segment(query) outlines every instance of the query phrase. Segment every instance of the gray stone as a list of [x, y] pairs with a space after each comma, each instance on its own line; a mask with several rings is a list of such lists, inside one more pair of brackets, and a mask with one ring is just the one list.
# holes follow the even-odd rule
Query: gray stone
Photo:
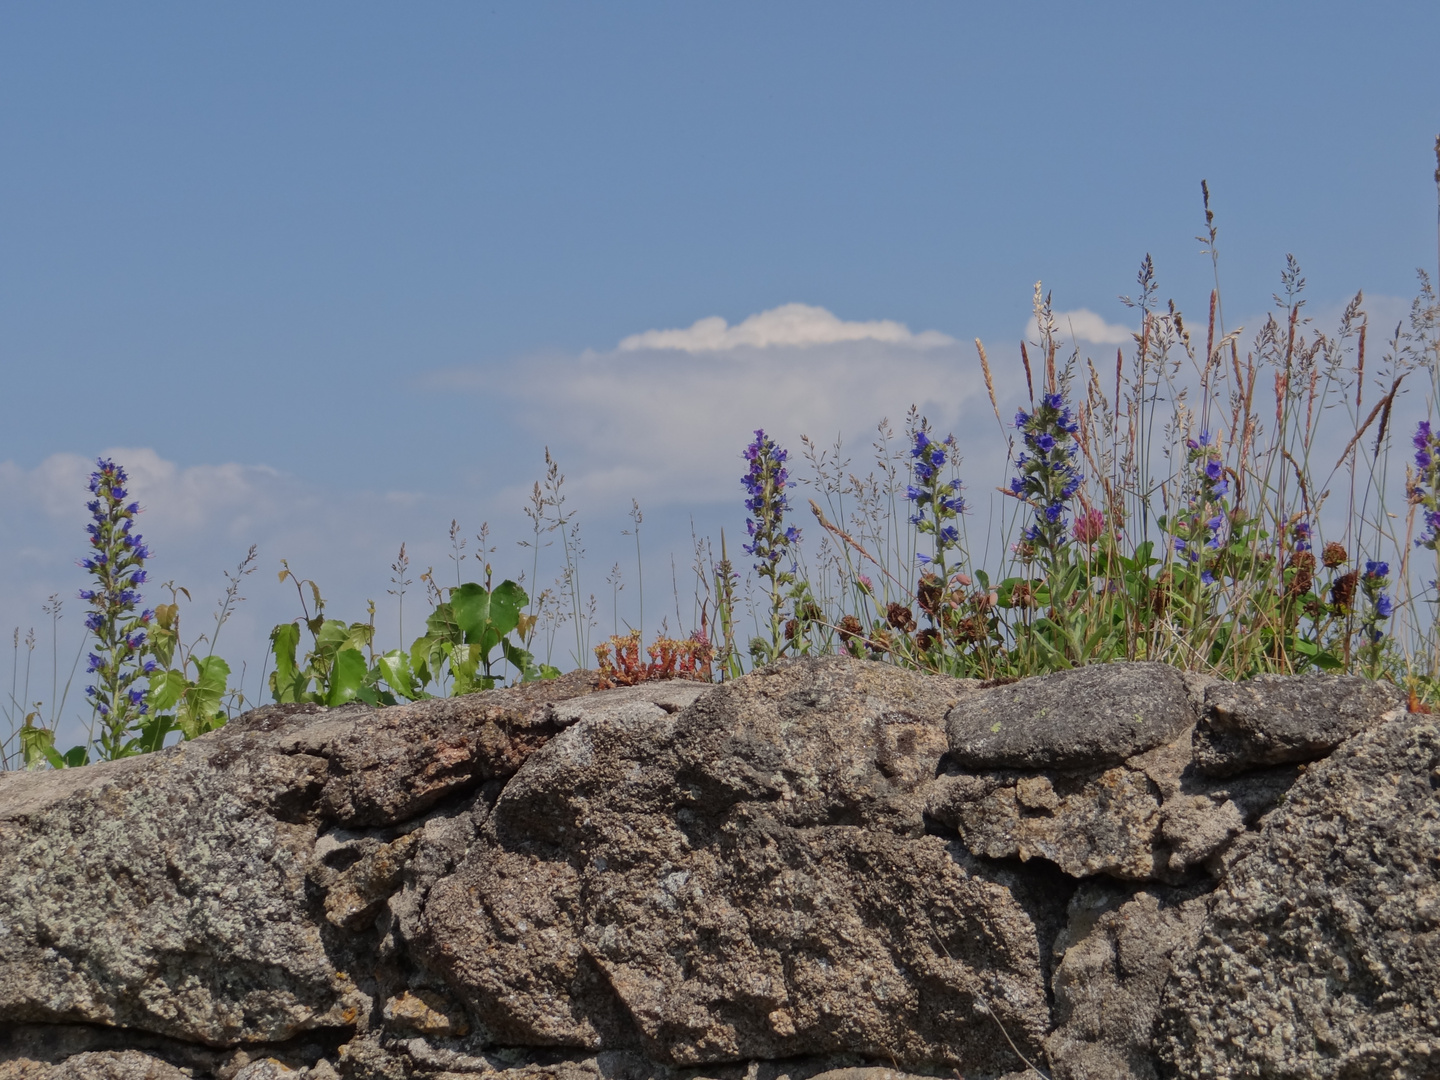
[[1431, 716], [1402, 714], [1353, 738], [1328, 760], [1310, 767], [1259, 835], [1230, 859], [1195, 947], [1176, 956], [1174, 976], [1166, 991], [1159, 1044], [1165, 1062], [1181, 1076], [1306, 1078], [1433, 1077], [1440, 1073], [1440, 753], [1440, 729]]
[[679, 714], [635, 710], [585, 717], [532, 757], [508, 785], [463, 863], [430, 889], [424, 908], [406, 932], [414, 955], [458, 992], [492, 1038], [501, 1043], [580, 1049], [626, 1048], [671, 1065], [848, 1052], [910, 1066], [939, 1062], [978, 1076], [1002, 1074], [1019, 1064], [998, 1027], [1035, 1055], [1049, 1020], [1035, 921], [1004, 885], [971, 874], [942, 838], [924, 835], [922, 791], [946, 747], [941, 718], [965, 688], [951, 680], [910, 674], [882, 665], [831, 658], [780, 665], [711, 691]]
[[947, 718], [950, 756], [963, 769], [1081, 769], [1114, 765], [1172, 740], [1197, 719], [1181, 674], [1167, 665], [1146, 662], [1097, 665], [1067, 670], [968, 695], [960, 701]]
[[959, 771], [952, 763], [927, 789], [926, 814], [934, 821], [954, 829], [971, 854], [991, 859], [1046, 859], [1077, 880], [1102, 875], [1132, 881], [1180, 884], [1217, 859], [1267, 811], [1276, 805], [1298, 774], [1294, 768], [1277, 768], [1224, 780], [1199, 775], [1191, 764], [1191, 732], [1187, 728], [1171, 741], [1104, 770], [1024, 772], [1016, 770]]
[[1194, 759], [1199, 770], [1213, 776], [1229, 776], [1265, 766], [1313, 761], [1326, 756], [1352, 736], [1379, 721], [1385, 714], [1404, 708], [1404, 695], [1388, 684], [1368, 681], [1357, 676], [1321, 675], [1300, 676], [1260, 675], [1239, 683], [1214, 685], [1205, 692], [1205, 709], [1196, 729]]
[[76, 1054], [58, 1063], [21, 1059], [0, 1061], [0, 1080], [192, 1080], [194, 1073], [174, 1066], [160, 1059], [137, 1050], [89, 1051]]
[[309, 1028], [353, 1024], [368, 1002], [328, 958], [319, 930], [307, 914], [304, 871], [315, 842], [315, 826], [285, 822], [256, 811], [252, 795], [273, 776], [263, 760], [237, 761], [227, 775], [216, 774], [206, 759], [211, 745], [196, 743], [156, 755], [86, 768], [91, 785], [42, 805], [29, 782], [24, 817], [4, 813], [6, 786], [0, 792], [0, 980], [0, 1016], [16, 1021], [81, 1022], [127, 1026], [212, 1045], [242, 1040], [281, 1041]]
[[[152, 754], [76, 770], [0, 774], [0, 1015], [9, 1020], [119, 1025], [212, 1045], [289, 1039], [306, 1030], [361, 1024], [374, 998], [347, 973], [349, 955], [318, 926], [310, 895], [322, 823], [389, 823], [512, 772], [566, 721], [555, 716], [554, 703], [591, 691], [584, 677], [384, 710], [285, 705], [259, 709], [204, 738]], [[386, 888], [398, 889], [397, 859], [372, 855], [340, 880], [328, 910], [332, 922], [353, 929], [384, 904]]]
[[1053, 979], [1055, 1028], [1044, 1042], [1053, 1080], [1155, 1080], [1157, 1074], [1151, 1052], [1152, 1032], [1175, 951], [1194, 943], [1206, 911], [1208, 882], [1179, 889], [1151, 888], [1133, 893], [1114, 884], [1084, 883], [1071, 899], [1069, 924], [1054, 948], [1061, 957]]

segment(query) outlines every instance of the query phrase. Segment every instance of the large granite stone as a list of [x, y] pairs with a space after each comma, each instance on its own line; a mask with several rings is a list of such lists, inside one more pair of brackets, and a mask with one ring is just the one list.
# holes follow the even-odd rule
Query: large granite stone
[[922, 792], [945, 749], [943, 715], [969, 686], [875, 664], [831, 659], [780, 665], [708, 693], [680, 713], [635, 710], [589, 715], [537, 753], [506, 787], [474, 846], [453, 873], [434, 884], [408, 932], [415, 954], [457, 991], [492, 1038], [502, 1042], [582, 1049], [635, 1048], [657, 1063], [688, 1065], [798, 1055], [854, 1054], [911, 1067], [941, 1063], [977, 1076], [1002, 1074], [1020, 1063], [999, 1028], [1034, 1055], [1049, 1022], [1036, 917], [1007, 886], [974, 872], [974, 863], [940, 837], [925, 835]]
[[1199, 771], [1222, 778], [1266, 766], [1314, 761], [1331, 753], [1337, 746], [1392, 712], [1403, 710], [1405, 698], [1394, 687], [1355, 676], [1319, 675], [1302, 676], [1260, 675], [1239, 683], [1213, 685], [1205, 691], [1205, 707], [1195, 732], [1194, 760]]
[[1167, 990], [1158, 1043], [1163, 1061], [1180, 1076], [1311, 1078], [1415, 1078], [1440, 1076], [1440, 728], [1430, 715], [1401, 714], [1345, 743], [1331, 758], [1311, 767], [1260, 832], [1236, 850], [1217, 887], [1195, 948], [1179, 952]]
[[1170, 741], [1197, 720], [1182, 674], [1168, 665], [1144, 662], [1088, 666], [1024, 680], [964, 698], [947, 717], [951, 758], [963, 769], [1077, 769], [1114, 765]]

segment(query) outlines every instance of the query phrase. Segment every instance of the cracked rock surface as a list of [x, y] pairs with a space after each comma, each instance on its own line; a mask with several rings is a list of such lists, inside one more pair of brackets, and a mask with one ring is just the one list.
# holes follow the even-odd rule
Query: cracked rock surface
[[270, 706], [160, 754], [64, 772], [0, 774], [0, 1080], [392, 1080], [902, 1080], [915, 1074], [1017, 1080], [1037, 1066], [1056, 1078], [1436, 1076], [1440, 1067], [1440, 738], [1431, 717], [1407, 714], [1394, 688], [1345, 677], [1264, 677], [1233, 685], [1146, 663], [1102, 665], [994, 687], [833, 656], [781, 663], [722, 686], [675, 681], [597, 692], [589, 675], [394, 708]]

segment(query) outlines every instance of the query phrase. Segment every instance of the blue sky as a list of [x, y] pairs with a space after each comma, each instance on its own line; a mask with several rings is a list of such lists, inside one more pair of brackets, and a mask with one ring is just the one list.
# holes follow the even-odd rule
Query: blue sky
[[[1235, 322], [1265, 310], [1289, 251], [1303, 263], [1315, 312], [1332, 311], [1362, 287], [1385, 314], [1402, 311], [1418, 266], [1436, 265], [1433, 138], [1440, 129], [1440, 5], [1308, 4], [268, 4], [7, 4], [0, 8], [0, 355], [6, 406], [0, 430], [0, 605], [4, 626], [38, 624], [42, 597], [79, 587], [84, 460], [122, 449], [138, 470], [159, 581], [172, 576], [207, 598], [251, 541], [261, 544], [261, 568], [230, 643], [256, 660], [268, 624], [293, 613], [273, 574], [282, 556], [327, 587], [337, 613], [357, 617], [367, 595], [383, 606], [387, 564], [403, 539], [421, 565], [443, 561], [446, 525], [493, 523], [497, 574], [519, 572], [520, 506], [552, 446], [587, 528], [592, 588], [623, 551], [631, 497], [642, 501], [654, 560], [688, 562], [689, 529], [739, 528], [739, 453], [754, 426], [865, 445], [873, 422], [914, 402], [947, 425], [978, 419], [973, 337], [1007, 365], [1027, 324], [1033, 282], [1042, 278], [1060, 310], [1096, 313], [1099, 338], [1131, 323], [1116, 294], [1130, 292], [1141, 257], [1154, 254], [1163, 291], [1201, 319], [1213, 277], [1199, 246], [1201, 177], [1209, 180], [1221, 230], [1221, 284]], [[730, 327], [790, 303], [824, 310], [762, 321], [722, 348], [617, 348], [626, 339], [719, 317]], [[995, 450], [961, 446], [977, 464]]]

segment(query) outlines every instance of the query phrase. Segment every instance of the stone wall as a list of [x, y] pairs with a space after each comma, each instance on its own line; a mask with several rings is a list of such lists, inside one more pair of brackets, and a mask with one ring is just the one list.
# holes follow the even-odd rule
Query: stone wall
[[1393, 688], [1348, 677], [1264, 677], [1233, 685], [1146, 663], [1103, 665], [992, 687], [838, 657], [783, 663], [723, 686], [670, 681], [596, 693], [586, 677], [384, 709], [269, 706], [165, 753], [69, 772], [0, 775], [0, 1080], [357, 1078], [541, 1080], [883, 1080], [909, 1073], [955, 1077], [1432, 1077], [1440, 1074], [1440, 731], [1431, 715], [1408, 714]]

